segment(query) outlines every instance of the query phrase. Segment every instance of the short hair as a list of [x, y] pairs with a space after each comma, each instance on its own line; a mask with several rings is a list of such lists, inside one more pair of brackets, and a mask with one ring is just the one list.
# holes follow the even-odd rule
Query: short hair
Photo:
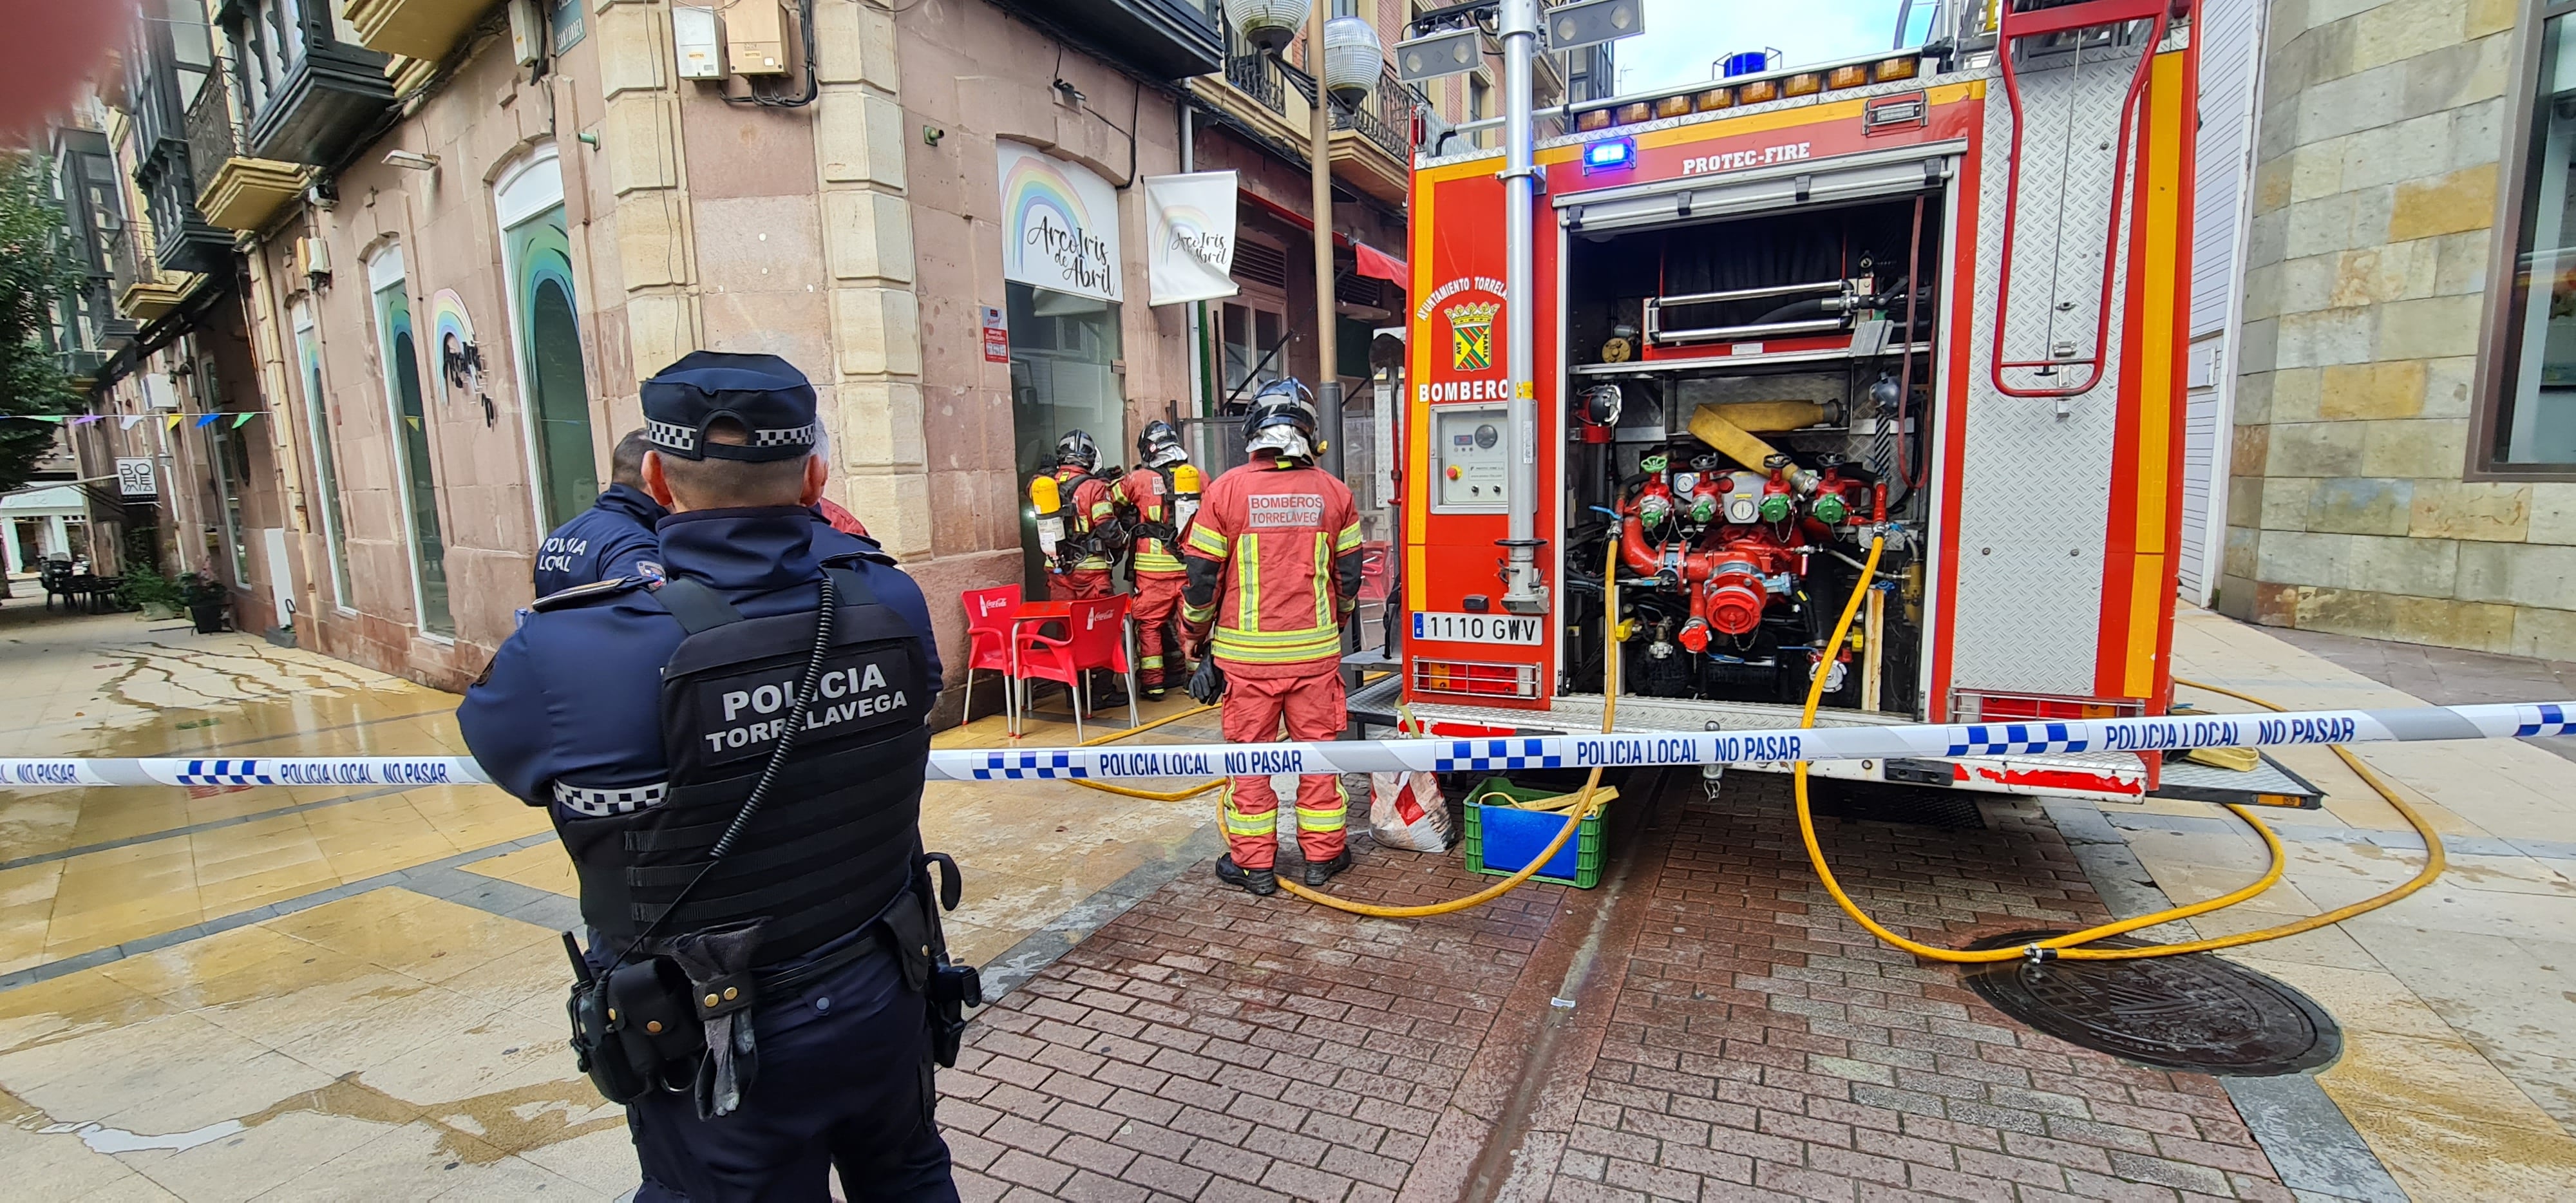
[[612, 452], [611, 483], [637, 488], [642, 487], [642, 462], [644, 454], [652, 448], [644, 429], [637, 428], [620, 437]]
[[[703, 509], [793, 506], [802, 505], [806, 466], [811, 456], [756, 462], [709, 457], [693, 460], [663, 451], [659, 456], [667, 484], [683, 509]], [[729, 417], [718, 417], [708, 424], [704, 436], [709, 443], [743, 447], [751, 442], [749, 431], [742, 423]]]

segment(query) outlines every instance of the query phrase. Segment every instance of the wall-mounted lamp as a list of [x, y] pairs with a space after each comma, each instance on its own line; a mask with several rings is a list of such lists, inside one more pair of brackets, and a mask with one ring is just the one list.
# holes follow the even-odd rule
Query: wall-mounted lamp
[[405, 150], [392, 150], [385, 154], [382, 161], [388, 165], [409, 170], [430, 171], [437, 169], [440, 160], [437, 155]]

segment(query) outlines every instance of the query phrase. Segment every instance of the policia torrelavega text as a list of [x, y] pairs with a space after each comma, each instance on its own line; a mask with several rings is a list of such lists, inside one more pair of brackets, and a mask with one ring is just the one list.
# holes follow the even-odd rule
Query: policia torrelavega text
[[639, 1201], [825, 1200], [832, 1166], [852, 1199], [956, 1200], [948, 1151], [933, 1122], [932, 1062], [953, 1063], [964, 1007], [980, 1001], [972, 969], [948, 963], [938, 913], [959, 897], [954, 863], [921, 852], [918, 822], [929, 742], [926, 714], [941, 675], [921, 590], [870, 544], [821, 525], [809, 510], [824, 489], [813, 387], [778, 357], [695, 352], [641, 385], [649, 440], [643, 487], [673, 512], [657, 524], [666, 579], [620, 578], [539, 599], [457, 713], [469, 749], [496, 781], [529, 804], [547, 806], [577, 870], [590, 947], [575, 957], [574, 1050], [604, 1095], [625, 1105], [643, 1173]]

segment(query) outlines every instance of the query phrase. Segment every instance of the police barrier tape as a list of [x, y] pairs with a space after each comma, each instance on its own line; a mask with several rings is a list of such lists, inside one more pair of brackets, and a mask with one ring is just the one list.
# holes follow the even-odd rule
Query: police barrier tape
[[[1922, 724], [1724, 731], [1152, 746], [934, 750], [927, 777], [946, 781], [1205, 777], [1224, 775], [1419, 771], [1446, 772], [1869, 759], [1903, 756], [1959, 758], [2083, 752], [2526, 737], [2576, 734], [2576, 701], [2418, 708], [2119, 718], [1940, 725]], [[490, 779], [470, 757], [260, 757], [256, 758], [0, 758], [0, 786], [301, 786], [490, 784]]]

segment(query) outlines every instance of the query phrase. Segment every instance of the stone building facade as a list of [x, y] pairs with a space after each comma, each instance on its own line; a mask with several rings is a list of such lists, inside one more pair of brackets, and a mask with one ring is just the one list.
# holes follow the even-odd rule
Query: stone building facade
[[2576, 448], [2558, 428], [2570, 422], [2547, 329], [2567, 287], [2550, 288], [2566, 199], [2567, 138], [2550, 127], [2576, 71], [2560, 65], [2557, 5], [2496, 0], [2274, 0], [2268, 11], [2247, 264], [2219, 610], [2267, 624], [2560, 659], [2576, 659]]

